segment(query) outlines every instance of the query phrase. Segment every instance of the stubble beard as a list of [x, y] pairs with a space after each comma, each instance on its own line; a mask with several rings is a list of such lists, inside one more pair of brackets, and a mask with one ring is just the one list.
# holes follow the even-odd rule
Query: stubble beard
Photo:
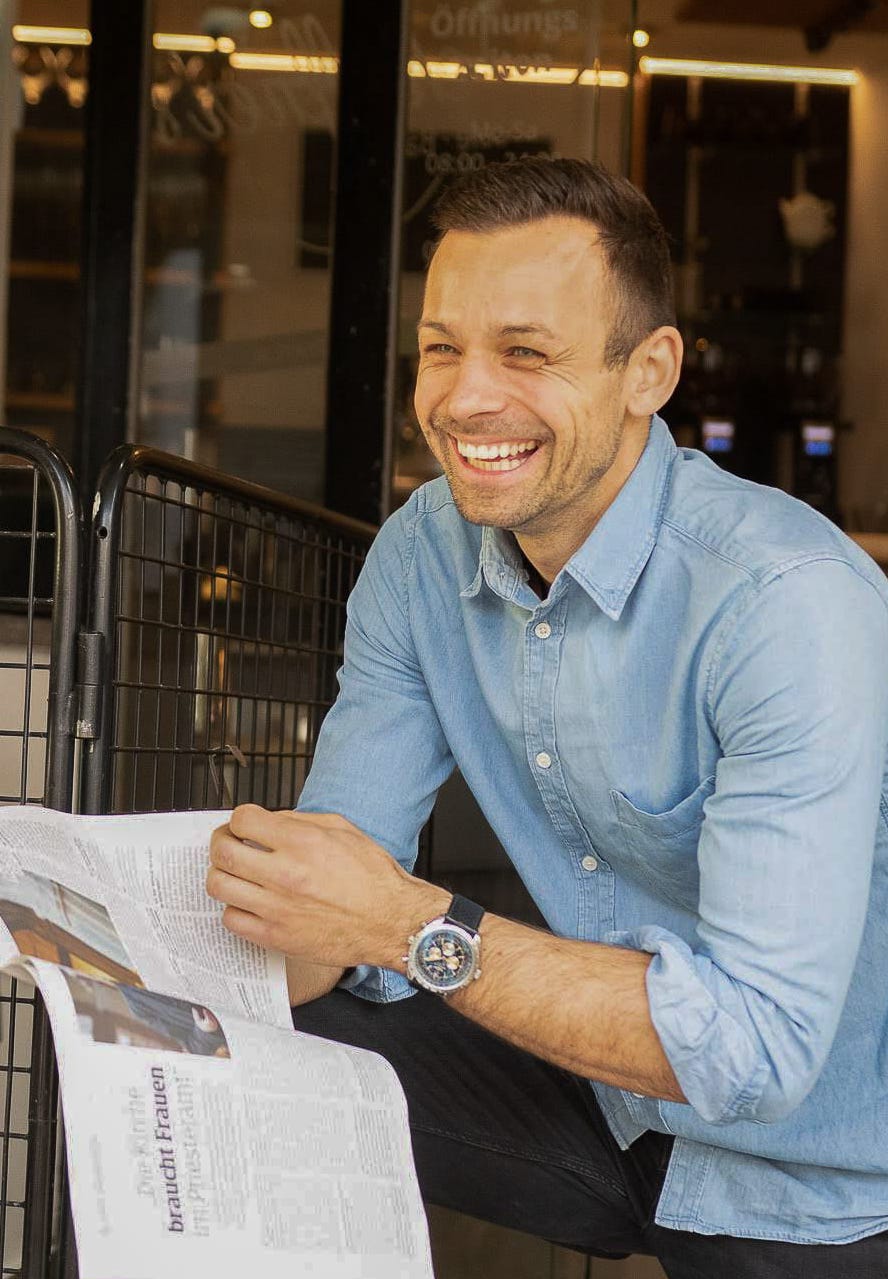
[[[425, 430], [427, 441], [441, 465], [457, 510], [467, 522], [478, 525], [505, 529], [514, 533], [540, 537], [562, 529], [565, 523], [574, 519], [577, 499], [560, 501], [560, 495], [565, 486], [548, 471], [538, 479], [530, 492], [505, 494], [469, 491], [471, 481], [466, 479], [459, 462], [454, 460], [451, 431], [457, 425], [452, 419], [433, 416]], [[613, 465], [622, 442], [622, 430], [615, 425], [602, 442], [603, 453], [584, 477], [583, 495], [588, 497], [590, 506], [594, 506], [594, 492]], [[520, 438], [520, 431], [515, 431], [514, 438]], [[551, 447], [551, 441], [544, 441], [546, 447]]]
[[[494, 491], [487, 493], [473, 487], [455, 453], [452, 437], [459, 426], [454, 420], [445, 416], [433, 415], [424, 430], [429, 446], [441, 465], [455, 504], [460, 514], [467, 522], [478, 525], [516, 530], [538, 517], [546, 508], [545, 476], [536, 482], [531, 492], [523, 494], [519, 492], [500, 494]], [[522, 423], [498, 422], [506, 438], [537, 438], [534, 432], [522, 433]]]

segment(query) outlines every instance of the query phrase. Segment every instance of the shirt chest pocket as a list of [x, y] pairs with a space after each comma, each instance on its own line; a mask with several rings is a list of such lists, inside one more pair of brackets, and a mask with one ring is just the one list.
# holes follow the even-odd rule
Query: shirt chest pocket
[[638, 808], [621, 792], [611, 789], [610, 794], [619, 827], [619, 858], [614, 858], [615, 868], [659, 896], [687, 910], [696, 911], [699, 899], [699, 870], [697, 852], [705, 801], [715, 790], [715, 779], [713, 775], [703, 780], [693, 792], [673, 807], [663, 813], [649, 813]]

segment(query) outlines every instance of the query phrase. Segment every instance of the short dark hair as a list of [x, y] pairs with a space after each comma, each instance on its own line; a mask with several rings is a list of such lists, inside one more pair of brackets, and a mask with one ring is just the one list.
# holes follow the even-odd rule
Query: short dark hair
[[659, 326], [676, 323], [668, 237], [659, 218], [647, 198], [625, 178], [612, 173], [600, 163], [574, 159], [531, 158], [492, 164], [458, 177], [439, 198], [431, 219], [441, 238], [449, 231], [488, 231], [530, 223], [554, 216], [574, 216], [595, 225], [614, 287], [615, 319], [605, 347], [605, 364], [610, 368], [624, 365], [639, 342]]

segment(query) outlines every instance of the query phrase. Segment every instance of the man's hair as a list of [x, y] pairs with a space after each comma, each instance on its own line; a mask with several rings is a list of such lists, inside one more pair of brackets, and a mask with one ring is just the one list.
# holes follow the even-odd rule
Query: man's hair
[[613, 174], [599, 163], [575, 159], [550, 159], [534, 158], [491, 164], [456, 179], [438, 200], [431, 219], [441, 238], [449, 231], [483, 232], [524, 225], [554, 216], [569, 216], [586, 220], [595, 226], [613, 288], [614, 315], [603, 358], [608, 369], [624, 365], [639, 342], [659, 326], [676, 323], [668, 237], [649, 200], [625, 178]]

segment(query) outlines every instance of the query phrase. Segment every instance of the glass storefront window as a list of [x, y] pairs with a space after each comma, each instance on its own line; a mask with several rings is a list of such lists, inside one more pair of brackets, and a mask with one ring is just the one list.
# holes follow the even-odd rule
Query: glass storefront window
[[3, 24], [0, 46], [0, 190], [9, 193], [0, 202], [0, 384], [4, 389], [5, 424], [39, 433], [67, 453], [71, 447], [78, 373], [80, 305], [79, 270], [85, 103], [88, 86], [87, 1], [22, 0], [12, 6], [11, 22]]
[[467, 4], [449, 0], [413, 0], [410, 13], [409, 88], [405, 148], [398, 417], [394, 425], [394, 501], [403, 501], [416, 486], [437, 473], [437, 465], [426, 448], [413, 413], [412, 396], [416, 365], [416, 324], [421, 308], [424, 272], [432, 242], [429, 213], [444, 184], [456, 174], [494, 162], [530, 155], [554, 155], [599, 159], [617, 171], [628, 171], [630, 142], [633, 4], [595, 0], [535, 0], [484, 0]]
[[203, 6], [157, 0], [154, 12], [152, 95], [145, 212], [145, 261], [138, 439], [315, 501], [321, 499], [330, 270], [330, 197], [337, 108], [341, 0], [286, 0], [267, 11]]

